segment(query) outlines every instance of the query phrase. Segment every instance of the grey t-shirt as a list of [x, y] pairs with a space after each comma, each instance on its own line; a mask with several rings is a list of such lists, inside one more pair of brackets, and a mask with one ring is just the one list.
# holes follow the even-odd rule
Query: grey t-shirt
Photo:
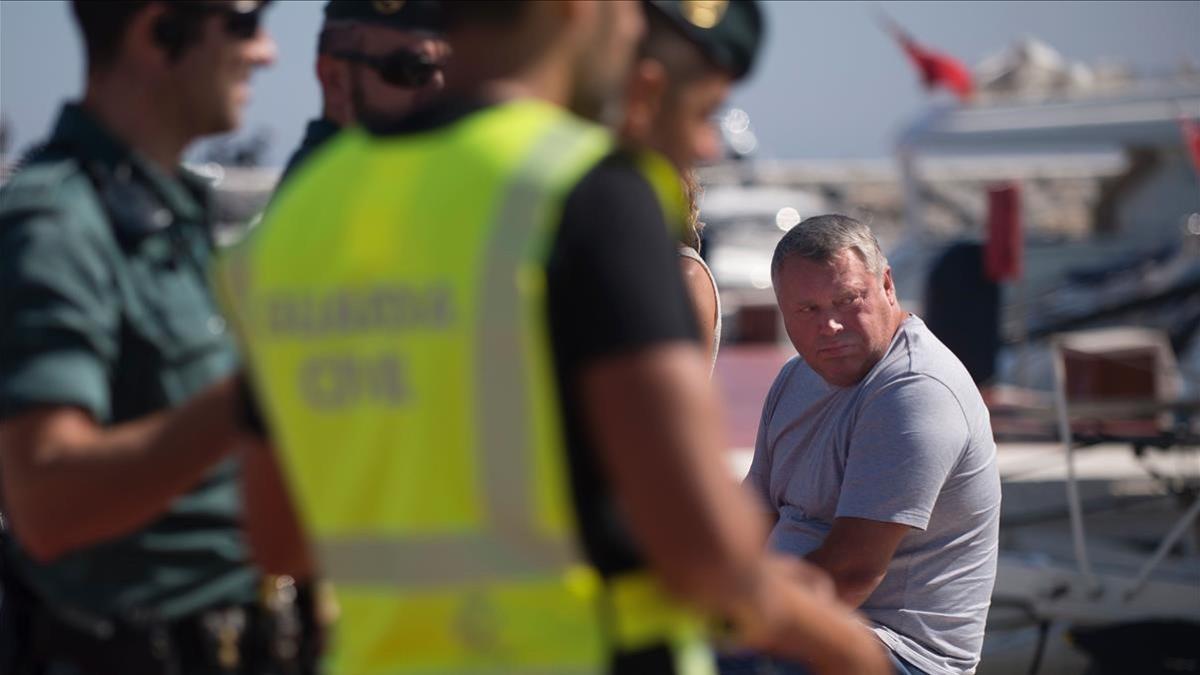
[[913, 315], [901, 324], [884, 357], [856, 386], [842, 388], [828, 384], [798, 356], [783, 366], [764, 404], [754, 456], [746, 482], [779, 518], [769, 539], [775, 549], [804, 556], [819, 547], [837, 517], [852, 517], [905, 524], [914, 528], [902, 540], [882, 582], [860, 608], [870, 620], [877, 635], [892, 650], [928, 674], [972, 673], [978, 663], [996, 567], [1000, 488], [989, 416], [980, 394], [960, 361]]

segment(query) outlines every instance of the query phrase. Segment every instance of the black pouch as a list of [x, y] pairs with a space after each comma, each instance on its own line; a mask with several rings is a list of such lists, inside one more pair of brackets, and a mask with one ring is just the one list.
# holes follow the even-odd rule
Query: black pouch
[[32, 623], [36, 598], [26, 585], [17, 575], [11, 563], [6, 560], [6, 534], [0, 532], [0, 673], [15, 675], [41, 675], [42, 669], [36, 666], [31, 648]]
[[31, 641], [36, 663], [47, 665], [57, 663], [73, 665], [82, 675], [111, 675], [116, 672], [125, 675], [182, 675], [171, 636], [165, 625], [155, 624], [140, 626], [103, 621], [87, 621], [77, 617], [67, 617], [44, 605], [39, 605], [35, 610], [32, 622]]

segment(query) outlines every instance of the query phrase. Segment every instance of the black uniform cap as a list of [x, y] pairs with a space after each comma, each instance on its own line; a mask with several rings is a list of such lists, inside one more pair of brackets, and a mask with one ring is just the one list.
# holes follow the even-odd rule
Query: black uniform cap
[[715, 64], [728, 71], [737, 79], [742, 79], [752, 70], [758, 50], [764, 36], [764, 22], [758, 2], [754, 0], [643, 0], [650, 6], [667, 18]]
[[336, 20], [358, 22], [387, 27], [399, 30], [422, 30], [432, 32], [442, 32], [443, 25], [440, 7], [441, 3], [437, 0], [329, 0], [324, 9], [324, 16], [326, 21]]

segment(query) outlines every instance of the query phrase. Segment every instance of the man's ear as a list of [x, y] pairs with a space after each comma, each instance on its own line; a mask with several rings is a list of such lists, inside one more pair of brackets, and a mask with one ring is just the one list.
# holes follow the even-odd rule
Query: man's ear
[[636, 61], [632, 69], [626, 89], [625, 116], [620, 135], [635, 141], [643, 145], [647, 144], [662, 106], [662, 102], [666, 89], [666, 70], [657, 60], [643, 58]]
[[890, 266], [885, 268], [883, 275], [883, 288], [890, 305], [897, 305], [897, 300], [896, 293], [892, 276], [892, 272]]
[[315, 68], [316, 74], [321, 86], [324, 99], [324, 106], [328, 114], [339, 124], [348, 124], [347, 119], [336, 119], [350, 116], [352, 104], [351, 99], [350, 65], [343, 60], [324, 54], [319, 54], [316, 61]]
[[172, 64], [169, 45], [171, 26], [171, 18], [168, 14], [166, 3], [149, 3], [146, 7], [133, 16], [126, 30], [122, 46], [116, 60], [120, 62], [127, 58], [138, 64], [152, 64], [166, 68]]

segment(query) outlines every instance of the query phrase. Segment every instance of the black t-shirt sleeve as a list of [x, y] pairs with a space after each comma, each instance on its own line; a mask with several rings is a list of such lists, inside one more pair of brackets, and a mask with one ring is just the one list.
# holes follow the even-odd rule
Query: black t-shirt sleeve
[[676, 251], [655, 194], [627, 158], [616, 154], [597, 165], [572, 191], [565, 202], [561, 226], [548, 263], [548, 287], [551, 330], [562, 365], [572, 372], [599, 358], [632, 352], [664, 342], [699, 339], [697, 326], [682, 279]]
[[612, 156], [597, 166], [577, 185], [566, 201], [560, 229], [553, 243], [547, 269], [549, 324], [560, 391], [573, 498], [587, 557], [605, 577], [644, 566], [614, 501], [582, 410], [579, 382], [582, 371], [597, 360], [680, 340], [699, 340], [698, 329], [683, 282], [675, 244], [667, 228], [658, 201], [648, 184], [625, 157]]

